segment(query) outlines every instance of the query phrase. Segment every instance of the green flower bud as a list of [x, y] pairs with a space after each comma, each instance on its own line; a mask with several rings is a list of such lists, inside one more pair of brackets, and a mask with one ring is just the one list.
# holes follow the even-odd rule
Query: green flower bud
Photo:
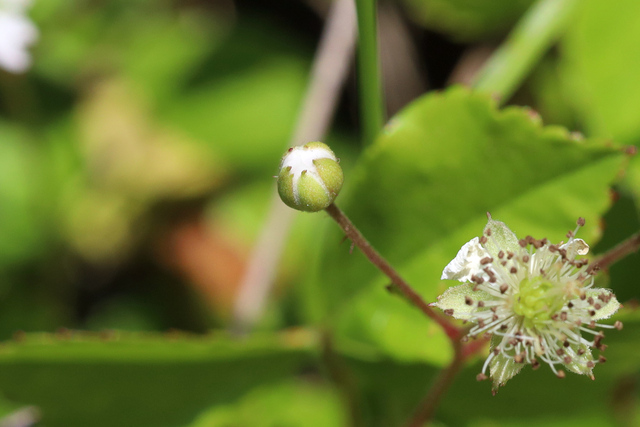
[[294, 209], [311, 212], [323, 210], [333, 202], [341, 189], [343, 182], [343, 172], [334, 153], [326, 144], [319, 142], [311, 142], [302, 146], [290, 148], [284, 156], [281, 163], [278, 179], [278, 191], [283, 202]]

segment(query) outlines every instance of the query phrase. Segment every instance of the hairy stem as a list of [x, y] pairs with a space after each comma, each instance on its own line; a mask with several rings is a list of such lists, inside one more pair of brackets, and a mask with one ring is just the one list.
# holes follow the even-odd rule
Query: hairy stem
[[365, 145], [371, 145], [381, 129], [384, 121], [384, 109], [382, 95], [380, 67], [378, 49], [376, 0], [355, 0], [356, 6], [358, 26], [358, 76], [359, 82], [361, 126]]
[[570, 21], [578, 0], [538, 0], [522, 18], [506, 40], [487, 62], [478, 74], [473, 86], [477, 89], [494, 93], [503, 103], [510, 98], [534, 66], [557, 40], [561, 33]]
[[458, 342], [461, 336], [461, 330], [451, 323], [449, 319], [434, 311], [422, 298], [399, 274], [386, 260], [383, 256], [379, 254], [347, 217], [334, 203], [325, 209], [329, 215], [335, 220], [345, 233], [347, 237], [358, 247], [369, 260], [374, 265], [391, 280], [392, 284], [398, 292], [408, 299], [413, 305], [419, 309], [427, 316], [438, 323], [444, 330], [449, 338], [454, 342]]

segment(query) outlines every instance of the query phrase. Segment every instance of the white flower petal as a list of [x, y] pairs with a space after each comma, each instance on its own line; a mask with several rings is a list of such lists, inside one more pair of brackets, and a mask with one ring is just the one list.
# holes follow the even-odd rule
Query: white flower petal
[[462, 282], [466, 282], [470, 280], [471, 276], [482, 272], [482, 266], [479, 261], [485, 257], [489, 256], [488, 252], [482, 247], [477, 236], [464, 245], [461, 248], [454, 259], [446, 266], [442, 273], [441, 280], [457, 280]]
[[[598, 288], [594, 288], [586, 291], [587, 297], [593, 297], [596, 301], [601, 303], [602, 307], [600, 309], [596, 310], [596, 314], [591, 318], [594, 320], [599, 320], [608, 318], [614, 314], [619, 309], [621, 305], [616, 298], [612, 291], [605, 289]], [[601, 296], [605, 299], [606, 303], [599, 298]]]
[[452, 310], [451, 315], [455, 318], [463, 320], [468, 320], [472, 319], [475, 306], [466, 304], [466, 298], [469, 297], [477, 302], [481, 300], [484, 301], [491, 297], [486, 292], [478, 290], [473, 292], [473, 284], [468, 283], [449, 288], [440, 296], [435, 304], [435, 306], [443, 310]]
[[[495, 392], [500, 386], [504, 386], [506, 382], [520, 372], [520, 371], [525, 365], [520, 363], [515, 363], [512, 357], [507, 357], [502, 353], [498, 353], [490, 362], [489, 368], [490, 374], [493, 384], [492, 388]], [[491, 348], [494, 348], [493, 343]]]
[[490, 217], [486, 226], [485, 227], [484, 232], [485, 236], [490, 228], [491, 232], [491, 236], [489, 236], [485, 247], [492, 257], [496, 257], [501, 250], [505, 252], [511, 251], [512, 252], [516, 252], [520, 250], [519, 241], [516, 235], [509, 228], [504, 222], [494, 220]]

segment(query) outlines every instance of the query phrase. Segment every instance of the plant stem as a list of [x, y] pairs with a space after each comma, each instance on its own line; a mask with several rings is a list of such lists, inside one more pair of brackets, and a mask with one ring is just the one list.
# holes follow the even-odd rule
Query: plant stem
[[451, 323], [449, 319], [434, 311], [422, 298], [399, 274], [386, 260], [383, 256], [378, 253], [348, 218], [334, 203], [325, 209], [329, 215], [335, 220], [349, 238], [378, 269], [391, 279], [392, 284], [396, 289], [400, 293], [427, 316], [438, 323], [444, 330], [447, 335], [454, 343], [459, 342], [461, 335], [461, 330]]
[[458, 340], [454, 342], [454, 357], [450, 365], [446, 368], [442, 370], [435, 380], [428, 393], [420, 404], [418, 409], [406, 427], [421, 427], [432, 418], [438, 406], [440, 401], [447, 391], [453, 382], [455, 378], [463, 366], [466, 359], [461, 342]]
[[630, 254], [639, 250], [640, 248], [640, 233], [636, 233], [599, 257], [592, 263], [588, 270], [590, 272], [594, 272], [601, 269], [605, 269]]
[[360, 114], [364, 145], [370, 145], [382, 128], [385, 114], [383, 105], [380, 72], [380, 67], [378, 51], [377, 26], [376, 0], [355, 0], [356, 5], [358, 26], [358, 70], [360, 101]]
[[544, 54], [556, 41], [572, 17], [572, 13], [578, 1], [574, 0], [538, 0], [527, 12], [518, 23], [506, 40], [487, 62], [477, 76], [473, 87], [497, 95], [502, 104], [510, 98], [537, 62], [541, 59]]

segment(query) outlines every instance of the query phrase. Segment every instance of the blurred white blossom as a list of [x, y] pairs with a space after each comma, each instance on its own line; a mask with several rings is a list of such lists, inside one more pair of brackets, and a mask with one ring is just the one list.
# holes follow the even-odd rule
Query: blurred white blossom
[[27, 49], [31, 45], [37, 40], [38, 34], [38, 30], [25, 14], [32, 0], [0, 0], [0, 67], [10, 72], [17, 73], [25, 72], [31, 66], [31, 57]]

